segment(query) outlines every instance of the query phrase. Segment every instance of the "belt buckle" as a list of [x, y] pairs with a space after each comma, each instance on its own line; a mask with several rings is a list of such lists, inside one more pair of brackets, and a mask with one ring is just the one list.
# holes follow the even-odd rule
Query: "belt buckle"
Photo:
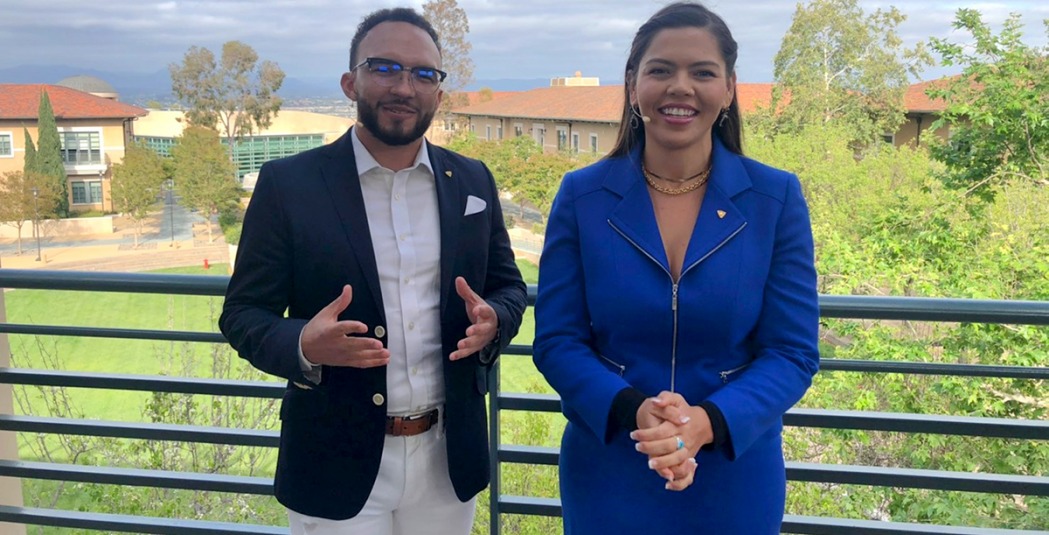
[[386, 433], [392, 436], [413, 436], [428, 431], [437, 422], [439, 415], [437, 408], [425, 412], [402, 416], [387, 416]]

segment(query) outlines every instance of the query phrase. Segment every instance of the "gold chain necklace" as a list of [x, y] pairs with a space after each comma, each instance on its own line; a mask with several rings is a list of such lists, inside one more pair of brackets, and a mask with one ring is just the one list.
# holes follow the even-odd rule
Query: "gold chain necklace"
[[658, 192], [669, 195], [679, 195], [693, 191], [706, 184], [709, 179], [710, 171], [709, 167], [705, 170], [683, 181], [687, 181], [697, 179], [695, 182], [679, 188], [671, 188], [660, 185], [653, 179], [662, 178], [648, 171], [642, 162], [641, 169], [648, 185]]

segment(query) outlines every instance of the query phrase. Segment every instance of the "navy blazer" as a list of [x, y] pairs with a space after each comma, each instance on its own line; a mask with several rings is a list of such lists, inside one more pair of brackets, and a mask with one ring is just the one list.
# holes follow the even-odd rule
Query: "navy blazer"
[[[684, 259], [681, 278], [674, 284], [646, 184], [641, 174], [639, 149], [626, 157], [610, 158], [567, 175], [553, 204], [540, 269], [534, 349], [535, 364], [559, 394], [569, 422], [562, 446], [560, 477], [567, 533], [653, 532], [722, 533], [777, 533], [783, 509], [784, 476], [780, 437], [782, 414], [802, 397], [818, 368], [818, 311], [812, 237], [807, 209], [796, 176], [734, 154], [715, 139], [710, 180]], [[630, 385], [650, 396], [671, 388], [671, 382], [691, 405], [708, 399], [722, 411], [732, 440], [722, 451], [700, 452], [695, 484], [683, 493], [663, 492], [663, 482], [646, 464], [625, 433], [607, 433], [612, 399]]]
[[[355, 295], [339, 319], [359, 320], [372, 328], [367, 335], [387, 343], [386, 335], [376, 336], [374, 326], [386, 325], [378, 274], [349, 131], [335, 143], [264, 164], [245, 216], [239, 249], [219, 323], [230, 344], [257, 369], [289, 380], [280, 411], [282, 425], [274, 494], [283, 505], [306, 515], [337, 519], [347, 519], [359, 513], [371, 491], [379, 467], [384, 441], [387, 391], [385, 366], [365, 369], [324, 366], [320, 385], [308, 390], [295, 384], [309, 384], [300, 369], [298, 350], [300, 333], [307, 321], [339, 295], [344, 284], [351, 284]], [[501, 350], [518, 331], [526, 302], [526, 287], [514, 260], [493, 177], [483, 163], [429, 144], [429, 160], [434, 171], [440, 218], [441, 331], [446, 399], [445, 412], [450, 477], [458, 497], [465, 502], [489, 484], [489, 470], [485, 403], [488, 367], [476, 356], [453, 362], [447, 359], [470, 324], [463, 302], [454, 289], [454, 279], [460, 275], [493, 307], [499, 318], [500, 337], [495, 343]], [[487, 202], [486, 210], [464, 217], [468, 195]]]

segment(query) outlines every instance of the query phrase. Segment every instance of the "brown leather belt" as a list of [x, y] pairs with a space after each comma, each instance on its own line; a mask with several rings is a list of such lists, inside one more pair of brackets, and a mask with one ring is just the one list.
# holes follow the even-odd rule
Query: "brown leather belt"
[[437, 408], [431, 410], [421, 414], [401, 416], [386, 416], [386, 434], [394, 436], [412, 436], [420, 434], [427, 431], [437, 424], [439, 420], [439, 412]]

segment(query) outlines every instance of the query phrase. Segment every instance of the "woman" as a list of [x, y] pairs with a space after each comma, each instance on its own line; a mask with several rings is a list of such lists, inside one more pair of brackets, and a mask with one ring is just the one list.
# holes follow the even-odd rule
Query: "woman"
[[562, 442], [560, 476], [566, 534], [644, 533], [779, 534], [785, 499], [785, 475], [781, 440], [782, 414], [802, 397], [818, 367], [817, 334], [818, 310], [811, 227], [797, 177], [742, 157], [740, 115], [734, 89], [737, 46], [723, 21], [701, 5], [680, 2], [659, 10], [636, 34], [625, 69], [625, 105], [616, 148], [602, 161], [566, 176], [552, 207], [541, 263], [536, 315], [535, 363], [561, 397], [568, 422]]

